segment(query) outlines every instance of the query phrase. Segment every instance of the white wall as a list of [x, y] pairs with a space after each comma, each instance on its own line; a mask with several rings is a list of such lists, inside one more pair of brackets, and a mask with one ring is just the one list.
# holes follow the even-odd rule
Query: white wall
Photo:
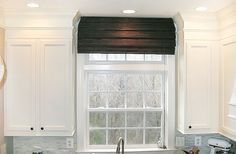
[[220, 126], [220, 130], [223, 135], [228, 136], [236, 140], [236, 60], [235, 62], [236, 56], [236, 2], [234, 5], [230, 5], [230, 6], [220, 11], [218, 15], [219, 19], [220, 31], [221, 59], [221, 75], [220, 82], [221, 80], [220, 89], [221, 89], [220, 96], [220, 105], [221, 111]]
[[[4, 111], [3, 110], [3, 86], [1, 83], [0, 88], [0, 148], [4, 143], [4, 127], [3, 123], [4, 125], [3, 115]], [[4, 31], [1, 27], [0, 30], [0, 54], [3, 58], [3, 52], [4, 44], [3, 46], [4, 38]]]
[[[3, 125], [4, 123], [3, 112], [4, 114], [3, 109], [3, 87], [4, 86], [0, 85], [0, 154], [2, 154], [1, 152], [1, 148], [4, 143], [4, 125]], [[0, 7], [0, 54], [3, 58], [4, 44], [4, 29], [2, 28], [4, 24], [4, 21], [2, 9]]]

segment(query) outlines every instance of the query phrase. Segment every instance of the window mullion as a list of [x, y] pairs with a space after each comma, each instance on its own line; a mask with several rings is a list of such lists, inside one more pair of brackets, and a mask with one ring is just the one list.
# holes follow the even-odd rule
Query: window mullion
[[[124, 78], [125, 82], [124, 80], [125, 84], [125, 109], [127, 109], [127, 105], [128, 107], [127, 102], [127, 73], [124, 74]], [[125, 145], [127, 145], [128, 137], [128, 136], [127, 132], [128, 134], [127, 129], [127, 111], [125, 111], [125, 135], [124, 142], [125, 140]]]
[[106, 112], [106, 145], [108, 145], [108, 112]]
[[127, 132], [127, 111], [123, 112], [125, 113], [125, 122], [124, 133], [125, 131], [124, 138], [125, 144], [127, 144], [127, 138], [128, 140], [127, 135], [128, 137]]
[[145, 121], [146, 117], [146, 113], [147, 112], [143, 111], [144, 116], [143, 117], [143, 144], [147, 144], [145, 142], [146, 133], [145, 135], [146, 131], [146, 126]]
[[[109, 132], [108, 127], [108, 116], [109, 112], [106, 111], [106, 145], [108, 145], [108, 130]], [[108, 109], [108, 103], [109, 105], [108, 98], [109, 94], [108, 87], [106, 87], [106, 101], [105, 108]], [[107, 81], [108, 76], [105, 77], [107, 77], [106, 80], [106, 85], [108, 83], [108, 79]], [[107, 56], [106, 54], [106, 61], [108, 57]]]
[[[144, 95], [145, 97], [144, 92], [144, 88], [142, 91], [143, 107], [144, 111], [143, 112], [143, 131], [142, 129], [143, 133], [143, 144], [145, 144], [145, 121], [146, 117], [145, 114], [146, 104], [145, 99]], [[143, 78], [143, 80], [143, 88], [145, 83], [144, 80]], [[144, 77], [145, 77], [145, 76], [144, 75]]]

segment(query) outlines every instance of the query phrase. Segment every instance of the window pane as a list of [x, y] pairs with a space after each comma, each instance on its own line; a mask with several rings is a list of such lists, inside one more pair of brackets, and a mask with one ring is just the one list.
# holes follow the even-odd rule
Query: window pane
[[89, 115], [89, 121], [90, 127], [105, 127], [106, 125], [106, 113], [98, 112], [90, 112]]
[[161, 119], [162, 113], [160, 112], [146, 112], [146, 116], [145, 125], [147, 127], [160, 127], [161, 125]]
[[125, 54], [108, 54], [108, 61], [125, 61]]
[[120, 136], [121, 137], [124, 139], [125, 135], [125, 131], [122, 129], [115, 129], [113, 130], [108, 130], [108, 144], [116, 145]]
[[117, 91], [124, 90], [125, 88], [125, 83], [124, 74], [120, 73], [122, 74], [109, 74], [108, 76], [108, 80], [107, 78], [108, 82], [108, 90], [113, 91]]
[[160, 108], [161, 106], [161, 93], [150, 92], [146, 92], [145, 94], [144, 92], [144, 97], [146, 108]]
[[162, 55], [158, 55], [152, 54], [148, 55], [150, 54], [146, 54], [145, 57], [145, 61], [151, 61], [155, 62], [153, 61], [157, 62], [162, 61]]
[[127, 59], [126, 57], [127, 61], [144, 61], [144, 55], [142, 54], [128, 54], [126, 55]]
[[[162, 111], [150, 111], [149, 108], [156, 109], [161, 109], [164, 100], [163, 97], [164, 90], [163, 73], [157, 72], [146, 72], [108, 71], [95, 71], [88, 73], [88, 100], [89, 102], [88, 107], [93, 109], [89, 111], [89, 131], [90, 145], [116, 145], [119, 137], [123, 137], [128, 145], [143, 144], [156, 144], [162, 128]], [[136, 109], [142, 109], [145, 111], [135, 110], [130, 110], [131, 108]]]
[[104, 130], [90, 130], [89, 137], [90, 145], [102, 145], [106, 144], [106, 131]]
[[160, 130], [158, 129], [146, 129], [145, 132], [145, 143], [148, 144], [157, 144], [159, 139], [160, 139]]
[[113, 93], [109, 93], [108, 96], [108, 104], [109, 108], [124, 108], [125, 106], [125, 93], [115, 92], [111, 92]]
[[143, 106], [143, 96], [142, 92], [128, 92], [127, 95], [127, 100], [126, 98], [127, 102], [127, 108], [142, 108]]
[[155, 74], [157, 75], [151, 74], [146, 74], [144, 77], [144, 89], [147, 90], [161, 90], [162, 88], [162, 75], [160, 74]]
[[89, 93], [89, 107], [92, 108], [105, 108], [106, 106], [106, 93], [99, 93], [95, 92], [93, 93]]
[[143, 125], [143, 114], [145, 113], [141, 112], [128, 112], [127, 115], [127, 126], [130, 127], [142, 127]]
[[127, 75], [127, 90], [133, 90], [137, 91], [138, 90], [142, 90], [143, 88], [143, 77], [142, 75], [134, 74], [132, 75]]
[[139, 129], [137, 130], [127, 130], [127, 144], [143, 144], [143, 130]]
[[89, 54], [89, 61], [106, 61], [106, 54]]
[[113, 113], [109, 112], [111, 113], [108, 113], [108, 127], [124, 127], [125, 125], [125, 114], [123, 112], [119, 112]]
[[96, 73], [98, 74], [89, 74], [88, 81], [89, 86], [88, 84], [89, 91], [99, 91], [97, 92], [101, 91], [105, 91], [107, 89], [106, 78], [106, 74], [100, 74]]

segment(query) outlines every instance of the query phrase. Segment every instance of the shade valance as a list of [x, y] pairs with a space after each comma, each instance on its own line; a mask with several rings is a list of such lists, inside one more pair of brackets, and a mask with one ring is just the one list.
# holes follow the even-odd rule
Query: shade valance
[[120, 53], [141, 54], [175, 54], [176, 39], [175, 26], [172, 18], [134, 18], [112, 17], [81, 17], [78, 28], [78, 53], [103, 53], [116, 54]]

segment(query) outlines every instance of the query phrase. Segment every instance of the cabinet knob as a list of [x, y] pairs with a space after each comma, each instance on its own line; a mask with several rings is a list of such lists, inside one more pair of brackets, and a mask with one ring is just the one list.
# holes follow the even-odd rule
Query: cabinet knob
[[41, 130], [44, 130], [44, 127], [41, 127]]
[[193, 127], [190, 125], [189, 128], [190, 129]]
[[35, 129], [32, 127], [29, 129], [32, 131]]

